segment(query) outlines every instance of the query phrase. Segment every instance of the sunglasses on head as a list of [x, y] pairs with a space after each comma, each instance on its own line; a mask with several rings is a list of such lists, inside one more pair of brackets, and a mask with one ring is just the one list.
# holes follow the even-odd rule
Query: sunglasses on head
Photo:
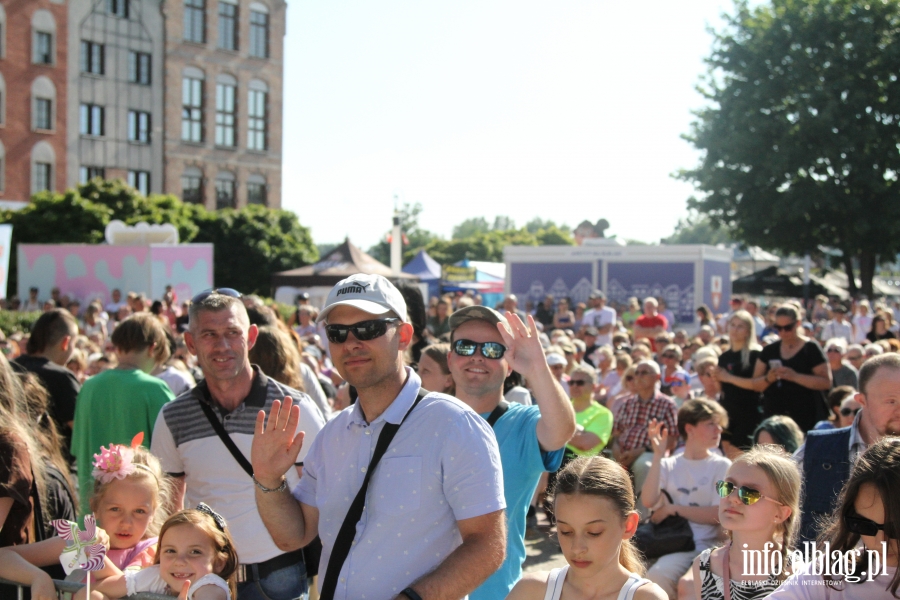
[[475, 355], [476, 350], [480, 349], [482, 356], [489, 359], [498, 359], [502, 358], [507, 348], [498, 342], [477, 342], [466, 339], [457, 339], [453, 345], [453, 350], [457, 355], [466, 357]]
[[863, 407], [859, 407], [859, 408], [852, 409], [848, 408], [844, 408], [840, 409], [840, 414], [845, 417], [858, 414], [862, 408]]
[[797, 320], [787, 325], [781, 326], [782, 325], [773, 324], [773, 329], [780, 332], [784, 332], [792, 330], [797, 324]]
[[884, 531], [887, 538], [896, 539], [900, 539], [900, 533], [894, 525], [890, 524], [879, 524], [867, 518], [854, 514], [843, 517], [849, 531], [860, 535], [869, 536], [876, 536], [879, 531]]
[[370, 341], [386, 334], [388, 324], [400, 320], [397, 318], [383, 318], [379, 319], [368, 320], [349, 325], [329, 324], [325, 327], [326, 335], [329, 341], [338, 344], [343, 343], [348, 339], [348, 334], [352, 331], [356, 339], [360, 341]]
[[757, 490], [744, 486], [736, 488], [734, 483], [720, 480], [715, 485], [716, 491], [721, 498], [727, 498], [733, 491], [737, 490], [738, 497], [744, 505], [752, 505], [762, 499], [766, 499], [783, 506], [783, 503], [766, 496]]
[[222, 295], [238, 299], [242, 298], [242, 294], [236, 290], [231, 288], [214, 288], [199, 293], [192, 298], [191, 303], [198, 303], [203, 301], [213, 295]]

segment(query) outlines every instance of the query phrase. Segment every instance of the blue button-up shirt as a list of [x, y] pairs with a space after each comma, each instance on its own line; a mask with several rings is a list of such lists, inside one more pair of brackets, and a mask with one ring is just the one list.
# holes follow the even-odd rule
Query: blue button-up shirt
[[[484, 419], [454, 397], [433, 393], [427, 395], [405, 420], [370, 480], [365, 509], [356, 529], [353, 546], [341, 570], [335, 594], [336, 600], [388, 600], [439, 565], [462, 542], [456, 521], [484, 515], [505, 508], [501, 463], [495, 435]], [[408, 379], [395, 401], [372, 423], [367, 423], [358, 403], [339, 413], [316, 437], [304, 462], [303, 476], [293, 492], [295, 498], [320, 510], [318, 527], [323, 546], [319, 573], [322, 581], [341, 524], [362, 483], [384, 423], [400, 423], [416, 399], [421, 379], [409, 368]]]

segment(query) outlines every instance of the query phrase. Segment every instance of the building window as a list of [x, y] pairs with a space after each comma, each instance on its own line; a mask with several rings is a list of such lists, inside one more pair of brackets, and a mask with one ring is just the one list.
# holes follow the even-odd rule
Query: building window
[[190, 42], [205, 43], [205, 0], [185, 0], [184, 11], [184, 40]]
[[128, 141], [150, 144], [151, 115], [147, 112], [131, 110], [128, 113]]
[[198, 143], [204, 140], [203, 132], [203, 95], [202, 93], [203, 81], [195, 78], [185, 77], [183, 81], [182, 140]]
[[52, 115], [52, 100], [45, 98], [36, 98], [35, 101], [34, 128], [38, 130], [53, 130]]
[[123, 18], [128, 18], [129, 14], [128, 8], [128, 0], [107, 0], [107, 13]]
[[181, 179], [182, 187], [182, 201], [189, 203], [194, 203], [203, 204], [202, 172], [201, 174], [198, 169], [192, 168], [184, 172]]
[[150, 191], [150, 173], [146, 171], [135, 171], [129, 170], [127, 176], [127, 184], [132, 187], [145, 196], [149, 195]]
[[40, 31], [36, 31], [34, 35], [34, 51], [33, 62], [37, 64], [53, 64], [53, 34]]
[[215, 183], [216, 189], [216, 209], [231, 208], [235, 207], [236, 200], [235, 193], [235, 183], [234, 179], [217, 178]]
[[225, 50], [236, 51], [238, 48], [238, 8], [236, 4], [220, 1], [218, 11], [218, 47]]
[[264, 183], [252, 182], [248, 182], [247, 187], [247, 200], [248, 204], [253, 204], [266, 205], [266, 186]]
[[248, 149], [262, 151], [267, 150], [267, 93], [262, 91], [250, 89], [248, 97]]
[[218, 83], [216, 86], [216, 117], [215, 144], [219, 146], [226, 146], [230, 147], [235, 146], [235, 140], [236, 104], [235, 100], [236, 92], [236, 86], [224, 83]]
[[269, 58], [269, 35], [268, 14], [251, 9], [250, 14], [250, 42], [249, 53], [251, 57], [265, 58]]
[[96, 136], [104, 136], [104, 107], [92, 104], [81, 104], [80, 109], [80, 132], [83, 135]]
[[34, 174], [33, 189], [35, 192], [51, 190], [52, 172], [52, 166], [50, 163], [40, 162], [34, 162]]
[[104, 75], [104, 45], [89, 41], [81, 40], [81, 72], [97, 75]]
[[105, 170], [103, 167], [89, 166], [81, 166], [79, 170], [79, 183], [86, 183], [92, 179], [97, 178], [105, 179]]
[[144, 85], [151, 85], [151, 55], [148, 53], [133, 51], [129, 51], [129, 70], [128, 74], [129, 82]]

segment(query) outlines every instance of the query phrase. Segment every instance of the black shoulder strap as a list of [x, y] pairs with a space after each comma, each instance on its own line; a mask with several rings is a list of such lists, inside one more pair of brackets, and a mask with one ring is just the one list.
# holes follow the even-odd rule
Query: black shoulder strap
[[211, 404], [211, 397], [207, 388], [201, 384], [200, 388], [204, 395], [206, 401], [198, 400], [202, 409], [213, 428], [223, 443], [238, 463], [251, 478], [253, 474], [252, 465], [238, 448], [219, 420], [214, 413]]
[[499, 419], [509, 408], [509, 403], [505, 400], [501, 400], [497, 407], [496, 407], [486, 419], [489, 425], [493, 428], [495, 424]]
[[356, 532], [356, 526], [360, 519], [364, 508], [367, 490], [372, 475], [395, 435], [406, 419], [428, 392], [427, 390], [420, 388], [415, 401], [399, 424], [385, 423], [380, 434], [361, 487], [348, 510], [335, 541], [327, 567], [320, 595], [320, 600], [333, 600], [340, 571], [349, 554]]

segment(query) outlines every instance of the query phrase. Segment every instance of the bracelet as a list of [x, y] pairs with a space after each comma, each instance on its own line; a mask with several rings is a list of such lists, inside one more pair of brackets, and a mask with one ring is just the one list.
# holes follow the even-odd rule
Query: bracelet
[[276, 488], [268, 488], [262, 485], [255, 477], [256, 476], [251, 476], [254, 483], [263, 493], [278, 492], [283, 492], [287, 490], [287, 482], [286, 478], [282, 475], [281, 484]]
[[406, 596], [411, 600], [422, 600], [421, 596], [410, 587], [408, 587], [401, 592], [401, 593]]

